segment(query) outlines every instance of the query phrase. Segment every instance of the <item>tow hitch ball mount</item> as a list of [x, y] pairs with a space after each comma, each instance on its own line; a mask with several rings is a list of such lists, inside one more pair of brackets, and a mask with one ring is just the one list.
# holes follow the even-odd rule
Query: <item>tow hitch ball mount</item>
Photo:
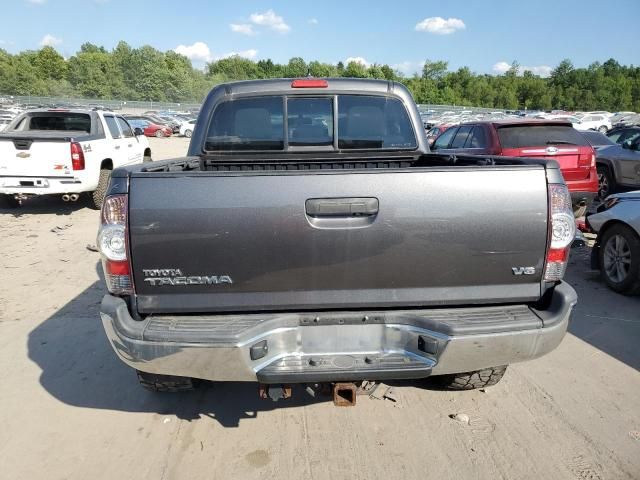
[[[375, 383], [371, 382], [364, 382], [359, 386], [352, 382], [338, 382], [334, 383], [318, 383], [306, 385], [306, 392], [311, 396], [316, 398], [322, 394], [330, 394], [333, 400], [335, 406], [355, 406], [357, 395], [368, 394]], [[259, 397], [262, 399], [269, 399], [275, 402], [279, 400], [291, 398], [292, 394], [292, 387], [289, 385], [267, 385], [261, 384], [259, 387]]]

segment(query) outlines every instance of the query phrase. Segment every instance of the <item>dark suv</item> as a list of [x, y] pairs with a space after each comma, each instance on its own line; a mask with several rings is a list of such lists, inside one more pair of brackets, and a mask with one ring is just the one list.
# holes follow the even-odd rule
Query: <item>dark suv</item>
[[572, 197], [574, 216], [582, 217], [598, 192], [598, 181], [594, 150], [585, 137], [572, 127], [572, 123], [561, 121], [529, 120], [514, 120], [471, 122], [452, 127], [445, 131], [436, 139], [431, 148], [439, 153], [452, 153], [553, 159], [558, 162]]

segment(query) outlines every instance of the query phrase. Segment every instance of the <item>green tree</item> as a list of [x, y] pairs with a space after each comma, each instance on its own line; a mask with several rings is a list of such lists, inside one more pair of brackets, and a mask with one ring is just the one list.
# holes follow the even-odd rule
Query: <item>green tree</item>
[[294, 57], [289, 60], [288, 66], [287, 64], [285, 71], [285, 75], [287, 78], [306, 77], [308, 72], [308, 67], [306, 63], [302, 58], [298, 57]]
[[445, 75], [447, 71], [448, 67], [448, 62], [440, 60], [441, 61], [434, 61], [427, 59], [423, 65], [422, 74], [422, 78], [429, 80], [438, 80], [442, 79]]
[[365, 78], [368, 76], [367, 67], [363, 63], [354, 61], [350, 61], [344, 71], [343, 76], [351, 78]]
[[39, 50], [36, 54], [33, 61], [39, 78], [46, 80], [54, 80], [58, 81], [66, 78], [67, 64], [62, 56], [51, 46], [46, 46]]

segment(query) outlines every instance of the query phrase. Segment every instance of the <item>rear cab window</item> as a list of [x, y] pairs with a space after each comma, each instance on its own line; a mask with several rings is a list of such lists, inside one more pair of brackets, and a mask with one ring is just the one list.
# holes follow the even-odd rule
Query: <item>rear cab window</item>
[[220, 103], [213, 112], [205, 142], [205, 151], [236, 151], [291, 150], [317, 147], [322, 150], [355, 150], [359, 149], [410, 150], [417, 148], [417, 142], [408, 113], [400, 100], [392, 97], [365, 95], [338, 95], [305, 95], [287, 96], [277, 95], [240, 98]]
[[506, 125], [497, 127], [497, 132], [501, 146], [506, 149], [514, 149], [528, 147], [544, 147], [550, 145], [563, 145], [590, 146], [588, 142], [583, 135], [572, 127], [563, 125]]
[[338, 102], [339, 117], [338, 124], [338, 147], [342, 149], [369, 149], [373, 148], [388, 149], [416, 149], [416, 140], [411, 123], [405, 108], [400, 100], [390, 97], [363, 96], [351, 95], [338, 95]]
[[34, 112], [28, 114], [15, 126], [14, 130], [29, 131], [69, 131], [91, 133], [92, 118], [89, 114], [69, 112]]

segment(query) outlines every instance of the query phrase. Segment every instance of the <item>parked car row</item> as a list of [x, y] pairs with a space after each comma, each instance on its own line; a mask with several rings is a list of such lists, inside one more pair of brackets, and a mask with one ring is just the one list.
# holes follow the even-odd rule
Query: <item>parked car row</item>
[[185, 136], [190, 137], [195, 123], [195, 118], [185, 114], [153, 111], [148, 111], [141, 115], [128, 114], [124, 116], [130, 121], [135, 122], [138, 127], [143, 129], [145, 136], [168, 137], [174, 134], [179, 134]]
[[436, 112], [432, 110], [422, 110], [421, 115], [425, 129], [429, 130], [435, 127], [449, 126], [472, 121], [491, 121], [507, 119], [527, 118], [570, 121], [577, 130], [595, 130], [605, 133], [614, 128], [623, 126], [640, 125], [640, 114], [628, 111], [612, 113], [604, 111], [578, 112], [559, 110], [543, 111], [535, 110], [523, 111], [519, 110], [513, 111], [479, 111], [469, 110]]

